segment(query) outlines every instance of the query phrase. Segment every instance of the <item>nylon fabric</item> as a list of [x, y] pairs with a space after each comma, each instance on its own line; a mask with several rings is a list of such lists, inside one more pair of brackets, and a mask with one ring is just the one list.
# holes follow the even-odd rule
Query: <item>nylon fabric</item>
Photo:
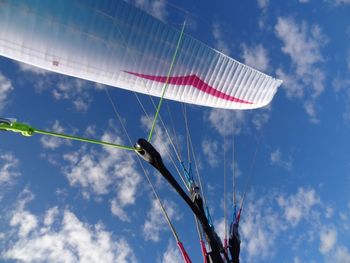
[[[100, 1], [84, 0], [67, 0], [49, 1], [27, 0], [1, 0], [0, 5], [0, 55], [55, 72], [154, 96], [161, 97], [163, 88], [176, 46], [180, 31], [170, 26], [121, 0], [104, 0]], [[168, 99], [205, 106], [232, 109], [251, 109], [265, 106], [270, 102], [282, 82], [245, 65], [211, 48], [188, 35], [184, 34], [178, 57], [169, 80], [169, 86], [164, 96]]]

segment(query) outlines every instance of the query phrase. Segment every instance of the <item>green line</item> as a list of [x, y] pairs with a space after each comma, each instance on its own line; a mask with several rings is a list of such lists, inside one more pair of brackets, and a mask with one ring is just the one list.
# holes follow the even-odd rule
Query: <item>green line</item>
[[186, 20], [183, 24], [180, 34], [172, 60], [167, 76], [163, 89], [162, 93], [157, 109], [153, 122], [152, 127], [149, 134], [148, 139], [148, 143], [151, 140], [155, 126], [160, 110], [164, 97], [164, 96], [169, 84], [169, 79], [173, 69], [177, 56], [181, 42], [184, 33], [186, 22]]
[[43, 130], [36, 129], [27, 124], [23, 123], [15, 122], [11, 122], [10, 124], [6, 123], [0, 123], [0, 130], [2, 130], [16, 132], [29, 137], [33, 135], [35, 133], [62, 138], [84, 142], [106, 146], [122, 149], [135, 151], [135, 148], [107, 142], [102, 141], [98, 140], [89, 139], [76, 136], [69, 135], [58, 133], [45, 131]]
[[127, 146], [120, 145], [112, 143], [96, 140], [84, 138], [76, 136], [66, 135], [67, 134], [62, 134], [51, 132], [35, 129], [34, 128], [34, 132], [37, 133], [52, 136], [67, 139], [79, 141], [84, 142], [101, 145], [106, 146], [108, 146], [121, 149], [130, 150], [134, 151], [135, 149], [135, 148]]

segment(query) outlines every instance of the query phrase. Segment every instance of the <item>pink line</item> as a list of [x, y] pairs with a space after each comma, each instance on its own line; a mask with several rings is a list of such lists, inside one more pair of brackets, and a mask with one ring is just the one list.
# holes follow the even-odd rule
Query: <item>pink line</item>
[[177, 243], [177, 244], [180, 251], [183, 257], [185, 263], [192, 263], [192, 262], [183, 245], [179, 240]]
[[240, 103], [249, 104], [254, 104], [251, 102], [247, 101], [231, 96], [220, 91], [215, 88], [212, 87], [206, 83], [202, 80], [196, 75], [195, 74], [186, 76], [179, 76], [171, 77], [167, 78], [166, 76], [156, 76], [137, 73], [132, 72], [128, 71], [124, 71], [127, 73], [141, 78], [158, 82], [162, 83], [166, 83], [176, 85], [190, 85], [197, 89], [202, 91], [213, 96], [226, 100]]
[[203, 240], [200, 240], [200, 243], [203, 257], [204, 263], [207, 263], [207, 253], [208, 255], [205, 244]]

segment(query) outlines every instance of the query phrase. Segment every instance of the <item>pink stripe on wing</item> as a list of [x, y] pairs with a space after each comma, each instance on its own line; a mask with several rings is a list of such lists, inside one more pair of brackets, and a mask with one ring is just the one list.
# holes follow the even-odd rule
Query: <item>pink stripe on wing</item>
[[231, 96], [220, 91], [215, 88], [212, 87], [199, 78], [197, 75], [193, 74], [194, 75], [180, 76], [169, 77], [163, 76], [156, 76], [137, 73], [132, 72], [128, 71], [124, 71], [127, 73], [141, 78], [158, 82], [162, 83], [166, 83], [174, 85], [190, 85], [197, 89], [202, 91], [215, 97], [229, 101], [230, 101], [247, 104], [254, 104], [251, 102], [247, 101]]

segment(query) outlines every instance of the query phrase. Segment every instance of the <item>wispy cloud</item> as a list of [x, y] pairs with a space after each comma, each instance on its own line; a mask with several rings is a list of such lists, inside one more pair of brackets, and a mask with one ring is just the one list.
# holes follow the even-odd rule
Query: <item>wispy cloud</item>
[[[316, 190], [312, 189], [299, 188], [296, 193], [283, 193], [279, 191], [269, 191], [266, 195], [262, 195], [258, 198], [252, 193], [246, 202], [242, 216], [240, 227], [242, 240], [241, 251], [242, 259], [248, 262], [271, 262], [273, 258], [278, 251], [279, 246], [276, 242], [281, 242], [281, 237], [283, 240], [290, 239], [294, 240], [292, 249], [299, 249], [300, 246], [304, 251], [306, 244], [310, 244], [314, 241], [314, 245], [320, 246], [322, 236], [323, 247], [327, 249], [332, 247], [334, 252], [334, 247], [332, 239], [333, 232], [327, 232], [326, 229], [336, 229], [328, 226], [321, 230], [320, 229], [324, 220], [329, 220], [324, 216], [326, 208], [321, 202]], [[294, 258], [294, 262], [304, 262], [302, 253], [297, 255], [299, 256]], [[304, 233], [300, 233], [301, 229], [306, 229]], [[324, 234], [321, 234], [325, 230]]]
[[239, 134], [244, 126], [246, 122], [246, 116], [244, 112], [245, 111], [237, 111], [218, 109], [212, 109], [206, 117], [206, 118], [214, 129], [222, 136], [226, 136], [232, 134], [232, 133]]
[[325, 254], [332, 250], [336, 243], [337, 239], [337, 231], [333, 228], [327, 225], [328, 226], [324, 226], [320, 233], [320, 245], [319, 249], [322, 254]]
[[269, 4], [269, 0], [257, 0], [258, 6], [259, 8], [263, 9], [267, 8], [267, 7]]
[[17, 62], [17, 64], [19, 67], [19, 68], [21, 71], [33, 74], [40, 75], [53, 74], [52, 72], [38, 67], [32, 66], [32, 65], [20, 62]]
[[137, 262], [129, 244], [122, 238], [114, 238], [111, 233], [107, 231], [101, 223], [90, 225], [84, 222], [80, 221], [74, 213], [68, 210], [60, 210], [56, 207], [49, 208], [46, 212], [44, 216], [38, 216], [28, 211], [22, 201], [19, 201], [17, 207], [13, 212], [10, 224], [12, 228], [11, 231], [11, 240], [6, 249], [1, 252], [1, 258], [7, 260], [12, 260], [24, 262], [118, 262]]
[[[111, 206], [112, 212], [123, 220], [127, 220], [125, 216], [117, 208], [121, 209], [126, 206], [134, 204], [136, 197], [138, 188], [141, 181], [141, 177], [136, 167], [137, 165], [134, 157], [134, 153], [126, 152], [122, 150], [118, 149], [104, 147], [101, 151], [94, 148], [89, 149], [84, 146], [77, 151], [65, 154], [64, 159], [69, 164], [63, 167], [63, 169], [65, 175], [72, 186], [77, 186], [81, 187], [84, 196], [88, 198], [92, 195], [104, 195], [111, 192], [116, 194], [115, 201], [112, 201]], [[101, 139], [113, 143], [122, 144], [121, 138], [106, 131]]]
[[124, 208], [124, 205], [119, 203], [119, 202], [117, 198], [113, 198], [115, 199], [112, 199], [110, 204], [111, 206], [111, 213], [116, 216], [122, 221], [126, 222], [130, 222], [130, 218], [129, 216], [123, 208]]
[[283, 43], [282, 51], [291, 58], [292, 66], [292, 73], [287, 73], [282, 69], [277, 69], [277, 75], [281, 78], [285, 80], [284, 85], [288, 98], [299, 98], [301, 99], [307, 96], [307, 103], [305, 104], [305, 108], [313, 123], [318, 123], [319, 121], [315, 109], [316, 99], [323, 93], [324, 89], [325, 74], [318, 65], [324, 61], [321, 51], [321, 49], [327, 42], [327, 38], [322, 32], [321, 28], [317, 25], [309, 26], [306, 22], [298, 23], [292, 18], [279, 17], [275, 29], [276, 34]]
[[68, 100], [72, 101], [74, 106], [76, 110], [83, 112], [87, 111], [92, 100], [92, 99], [87, 91], [88, 85], [94, 86], [94, 84], [91, 84], [87, 81], [79, 79], [72, 79], [63, 77], [52, 90], [53, 97], [57, 100]]
[[95, 85], [95, 83], [58, 74], [39, 68], [26, 64], [22, 63], [18, 63], [19, 68], [22, 72], [32, 74], [26, 79], [30, 82], [32, 82], [37, 92], [49, 91], [56, 100], [64, 100], [71, 101], [75, 109], [80, 112], [86, 112], [89, 108], [92, 98], [88, 91], [90, 87], [100, 89], [100, 85]]
[[[287, 18], [279, 17], [275, 28], [277, 36], [280, 38], [284, 45], [281, 50], [286, 54], [289, 55], [296, 68], [296, 73], [300, 76], [308, 76], [309, 72], [315, 64], [324, 60], [320, 49], [325, 44], [326, 38], [322, 35], [321, 28], [317, 25], [313, 25], [310, 29], [306, 21], [299, 24], [292, 18]], [[315, 89], [316, 95], [323, 91], [318, 89]]]
[[[44, 136], [40, 138], [40, 141], [43, 147], [47, 149], [54, 150], [58, 148], [63, 145], [70, 145], [70, 141], [68, 140], [55, 137], [51, 136]], [[51, 129], [51, 131], [58, 133], [64, 133], [65, 131], [63, 127], [60, 124], [58, 120], [56, 120], [53, 125]]]
[[282, 154], [279, 148], [277, 148], [277, 149], [272, 152], [271, 151], [270, 158], [271, 164], [276, 165], [283, 168], [284, 169], [288, 170], [288, 171], [292, 170], [293, 164], [292, 165], [292, 161], [290, 158], [287, 160], [283, 159]]
[[202, 145], [202, 149], [207, 161], [211, 167], [215, 167], [219, 165], [219, 146], [217, 141], [215, 140], [210, 139], [212, 140], [206, 139], [208, 140], [203, 140]]
[[256, 46], [249, 47], [245, 44], [242, 44], [242, 50], [243, 52], [242, 56], [244, 60], [244, 63], [263, 72], [267, 72], [269, 69], [269, 59], [267, 50], [260, 44]]
[[349, 75], [350, 71], [350, 51], [349, 49], [347, 58], [348, 69], [344, 72], [340, 73], [334, 78], [332, 82], [332, 86], [336, 94], [338, 99], [343, 99], [345, 107], [342, 115], [345, 123], [349, 124], [350, 122], [350, 79]]
[[213, 109], [209, 111], [205, 114], [204, 119], [222, 136], [230, 136], [233, 134], [237, 135], [245, 131], [245, 132], [251, 130], [251, 128], [255, 128], [257, 130], [261, 130], [268, 122], [270, 118], [271, 111], [271, 107], [269, 106], [263, 108], [249, 112], [247, 111], [236, 110], [236, 111], [231, 110], [219, 109]]
[[260, 29], [262, 29], [266, 28], [267, 24], [268, 14], [268, 9], [270, 4], [270, 0], [257, 0], [257, 4], [259, 9], [261, 10], [261, 14], [259, 18], [258, 19], [258, 25]]
[[[159, 203], [157, 200], [153, 199], [151, 202], [151, 208], [148, 213], [146, 220], [143, 226], [143, 234], [145, 239], [151, 241], [156, 242], [160, 241], [160, 234], [164, 231], [169, 230]], [[169, 216], [171, 220], [180, 220], [182, 216], [180, 212], [179, 212], [175, 203], [171, 201], [164, 201], [163, 203]]]
[[284, 211], [284, 216], [288, 223], [294, 227], [298, 225], [302, 219], [306, 219], [310, 216], [310, 212], [315, 205], [320, 204], [320, 199], [315, 190], [313, 189], [305, 189], [301, 187], [296, 194], [291, 196], [287, 197], [280, 195], [277, 200], [279, 205]]
[[252, 113], [253, 117], [252, 118], [252, 122], [256, 129], [257, 130], [261, 130], [268, 122], [270, 118], [271, 110], [271, 105], [269, 105], [265, 107], [260, 109], [254, 110]]
[[214, 23], [212, 27], [212, 34], [216, 42], [214, 44], [216, 49], [225, 54], [228, 55], [230, 54], [230, 48], [225, 39], [222, 32], [222, 26], [218, 23]]
[[19, 173], [18, 168], [19, 160], [11, 153], [0, 153], [0, 186], [2, 186], [12, 184], [14, 179], [20, 175], [20, 171]]
[[11, 81], [7, 78], [0, 72], [0, 110], [1, 112], [7, 103], [8, 96], [10, 93], [10, 92], [14, 90], [14, 87], [12, 85]]
[[350, 4], [350, 0], [326, 0], [336, 5], [345, 5]]
[[[12, 186], [16, 185], [15, 184], [16, 180], [21, 174], [19, 170], [19, 160], [11, 153], [5, 152], [1, 152], [0, 150], [0, 202], [1, 202], [6, 193], [12, 189]], [[0, 218], [1, 220], [1, 215]]]
[[250, 201], [246, 204], [241, 224], [241, 233], [243, 242], [242, 245], [242, 256], [246, 255], [247, 262], [253, 262], [270, 259], [276, 251], [276, 241], [278, 237], [285, 229], [282, 218], [276, 210], [271, 208], [274, 207], [273, 194], [268, 197], [264, 197]]
[[167, 248], [162, 257], [161, 263], [176, 263], [184, 261], [180, 254], [178, 249], [174, 243], [170, 241]]
[[340, 246], [335, 249], [335, 250], [336, 251], [331, 254], [327, 254], [325, 257], [325, 262], [339, 263], [346, 263], [350, 262], [350, 254], [349, 249], [343, 246]]
[[165, 22], [168, 15], [166, 1], [162, 0], [158, 0], [154, 1], [150, 0], [129, 0], [130, 3], [131, 1], [134, 5], [150, 14], [155, 17]]

